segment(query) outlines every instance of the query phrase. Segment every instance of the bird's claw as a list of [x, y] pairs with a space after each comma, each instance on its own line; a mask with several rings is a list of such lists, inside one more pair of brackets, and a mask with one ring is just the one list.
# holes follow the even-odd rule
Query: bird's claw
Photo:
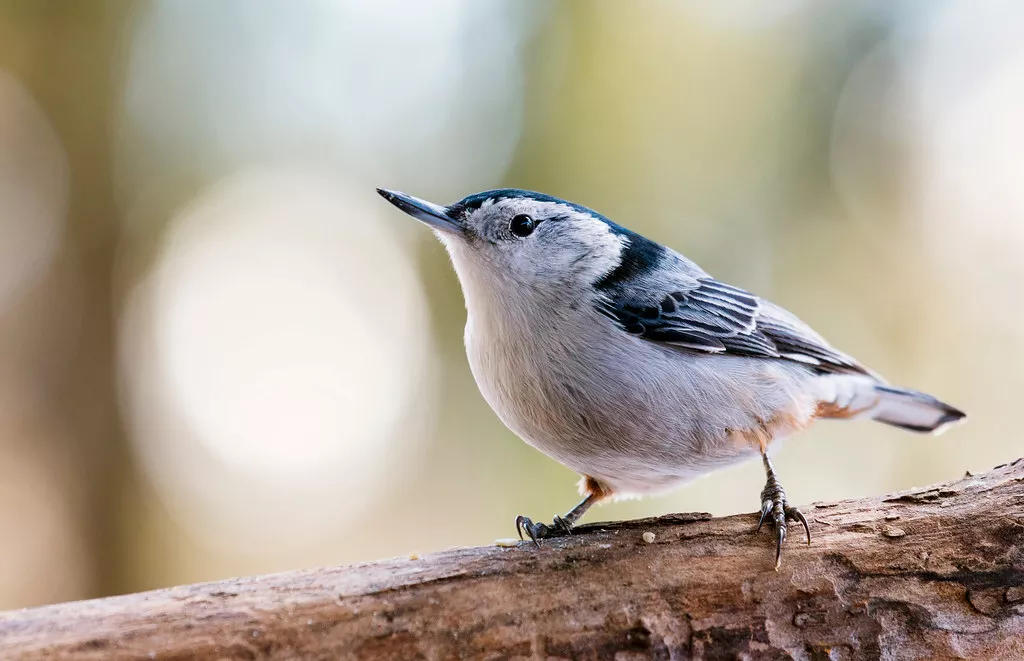
[[528, 517], [519, 514], [515, 521], [517, 531], [521, 540], [525, 539], [524, 534], [540, 548], [541, 545], [539, 540], [549, 536], [549, 527], [542, 523], [535, 523]]
[[767, 483], [761, 494], [762, 505], [761, 514], [757, 528], [758, 532], [766, 520], [770, 520], [776, 530], [776, 546], [775, 567], [776, 571], [780, 568], [781, 562], [782, 545], [787, 535], [787, 522], [792, 520], [799, 521], [803, 526], [806, 537], [806, 543], [810, 546], [810, 534], [808, 522], [802, 512], [788, 504], [784, 490], [772, 474], [770, 475]]
[[520, 515], [515, 518], [515, 523], [517, 531], [521, 540], [525, 539], [524, 534], [539, 547], [541, 539], [557, 536], [561, 533], [567, 535], [572, 533], [572, 525], [560, 516], [555, 516], [552, 524], [548, 525], [543, 523], [535, 523], [528, 517]]

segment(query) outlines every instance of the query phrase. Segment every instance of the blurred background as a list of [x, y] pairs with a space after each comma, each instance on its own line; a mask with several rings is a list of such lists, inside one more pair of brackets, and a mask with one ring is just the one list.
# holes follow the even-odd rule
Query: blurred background
[[[864, 496], [958, 477], [1022, 455], [1017, 425], [1024, 385], [1024, 182], [1024, 3], [965, 0], [913, 1], [526, 2], [519, 0], [219, 0], [0, 0], [0, 608], [11, 608], [263, 572], [374, 559], [513, 537], [515, 514], [546, 520], [576, 503], [576, 476], [514, 438], [488, 409], [472, 381], [461, 342], [465, 313], [458, 284], [441, 247], [428, 231], [377, 197], [374, 186], [393, 187], [443, 204], [494, 186], [531, 188], [580, 202], [687, 254], [716, 276], [774, 299], [894, 382], [930, 392], [970, 412], [969, 423], [934, 439], [875, 425], [825, 422], [784, 444], [775, 463], [794, 503]], [[588, 521], [681, 511], [754, 512], [764, 480], [756, 462], [707, 477], [667, 497], [603, 506]]]

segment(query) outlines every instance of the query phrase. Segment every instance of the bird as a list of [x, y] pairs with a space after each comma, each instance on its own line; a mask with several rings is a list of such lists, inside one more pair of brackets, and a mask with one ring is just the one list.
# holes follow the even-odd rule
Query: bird
[[592, 505], [614, 498], [638, 497], [670, 491], [704, 474], [760, 456], [767, 478], [760, 495], [759, 531], [767, 520], [774, 529], [775, 567], [778, 571], [789, 523], [799, 521], [810, 545], [810, 529], [805, 516], [788, 501], [769, 454], [780, 441], [822, 419], [869, 419], [918, 433], [940, 432], [966, 414], [928, 394], [890, 385], [880, 375], [834, 347], [791, 312], [744, 289], [716, 279], [682, 254], [632, 231], [582, 205], [537, 192], [518, 189], [487, 190], [444, 207], [397, 191], [378, 188], [378, 193], [397, 208], [429, 226], [445, 246], [461, 284], [467, 311], [464, 339], [469, 365], [481, 394], [500, 420], [525, 442], [579, 474], [582, 501], [549, 524], [518, 515], [515, 528], [539, 546], [543, 538], [567, 534]]

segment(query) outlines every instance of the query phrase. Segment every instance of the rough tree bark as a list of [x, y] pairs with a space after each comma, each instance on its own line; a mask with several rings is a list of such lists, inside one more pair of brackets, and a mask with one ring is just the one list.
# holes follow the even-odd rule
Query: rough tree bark
[[570, 537], [548, 540], [540, 550], [528, 545], [459, 549], [421, 557], [225, 581], [0, 614], [0, 657], [24, 659], [167, 659], [274, 658], [406, 660], [413, 659], [879, 659], [1024, 659], [1024, 458], [985, 474], [942, 485], [876, 498], [805, 507], [815, 535], [811, 548], [790, 539], [780, 572], [773, 571], [770, 534], [755, 534], [753, 514], [711, 519], [706, 515], [676, 515], [618, 524], [591, 524]]

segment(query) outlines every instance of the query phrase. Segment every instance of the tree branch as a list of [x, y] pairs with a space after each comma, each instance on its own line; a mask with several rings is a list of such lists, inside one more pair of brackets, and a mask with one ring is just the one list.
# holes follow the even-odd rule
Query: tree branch
[[462, 549], [351, 566], [238, 579], [0, 614], [0, 658], [131, 659], [309, 658], [393, 660], [466, 658], [664, 659], [697, 658], [811, 659], [944, 658], [1024, 659], [1024, 458], [985, 474], [942, 485], [882, 497], [805, 507], [814, 535], [812, 547], [803, 546], [796, 535], [787, 543], [780, 572], [774, 572], [770, 533], [754, 533], [754, 514], [711, 519], [705, 515], [676, 515], [624, 523], [581, 526], [579, 535], [546, 541], [540, 550], [529, 544]]

